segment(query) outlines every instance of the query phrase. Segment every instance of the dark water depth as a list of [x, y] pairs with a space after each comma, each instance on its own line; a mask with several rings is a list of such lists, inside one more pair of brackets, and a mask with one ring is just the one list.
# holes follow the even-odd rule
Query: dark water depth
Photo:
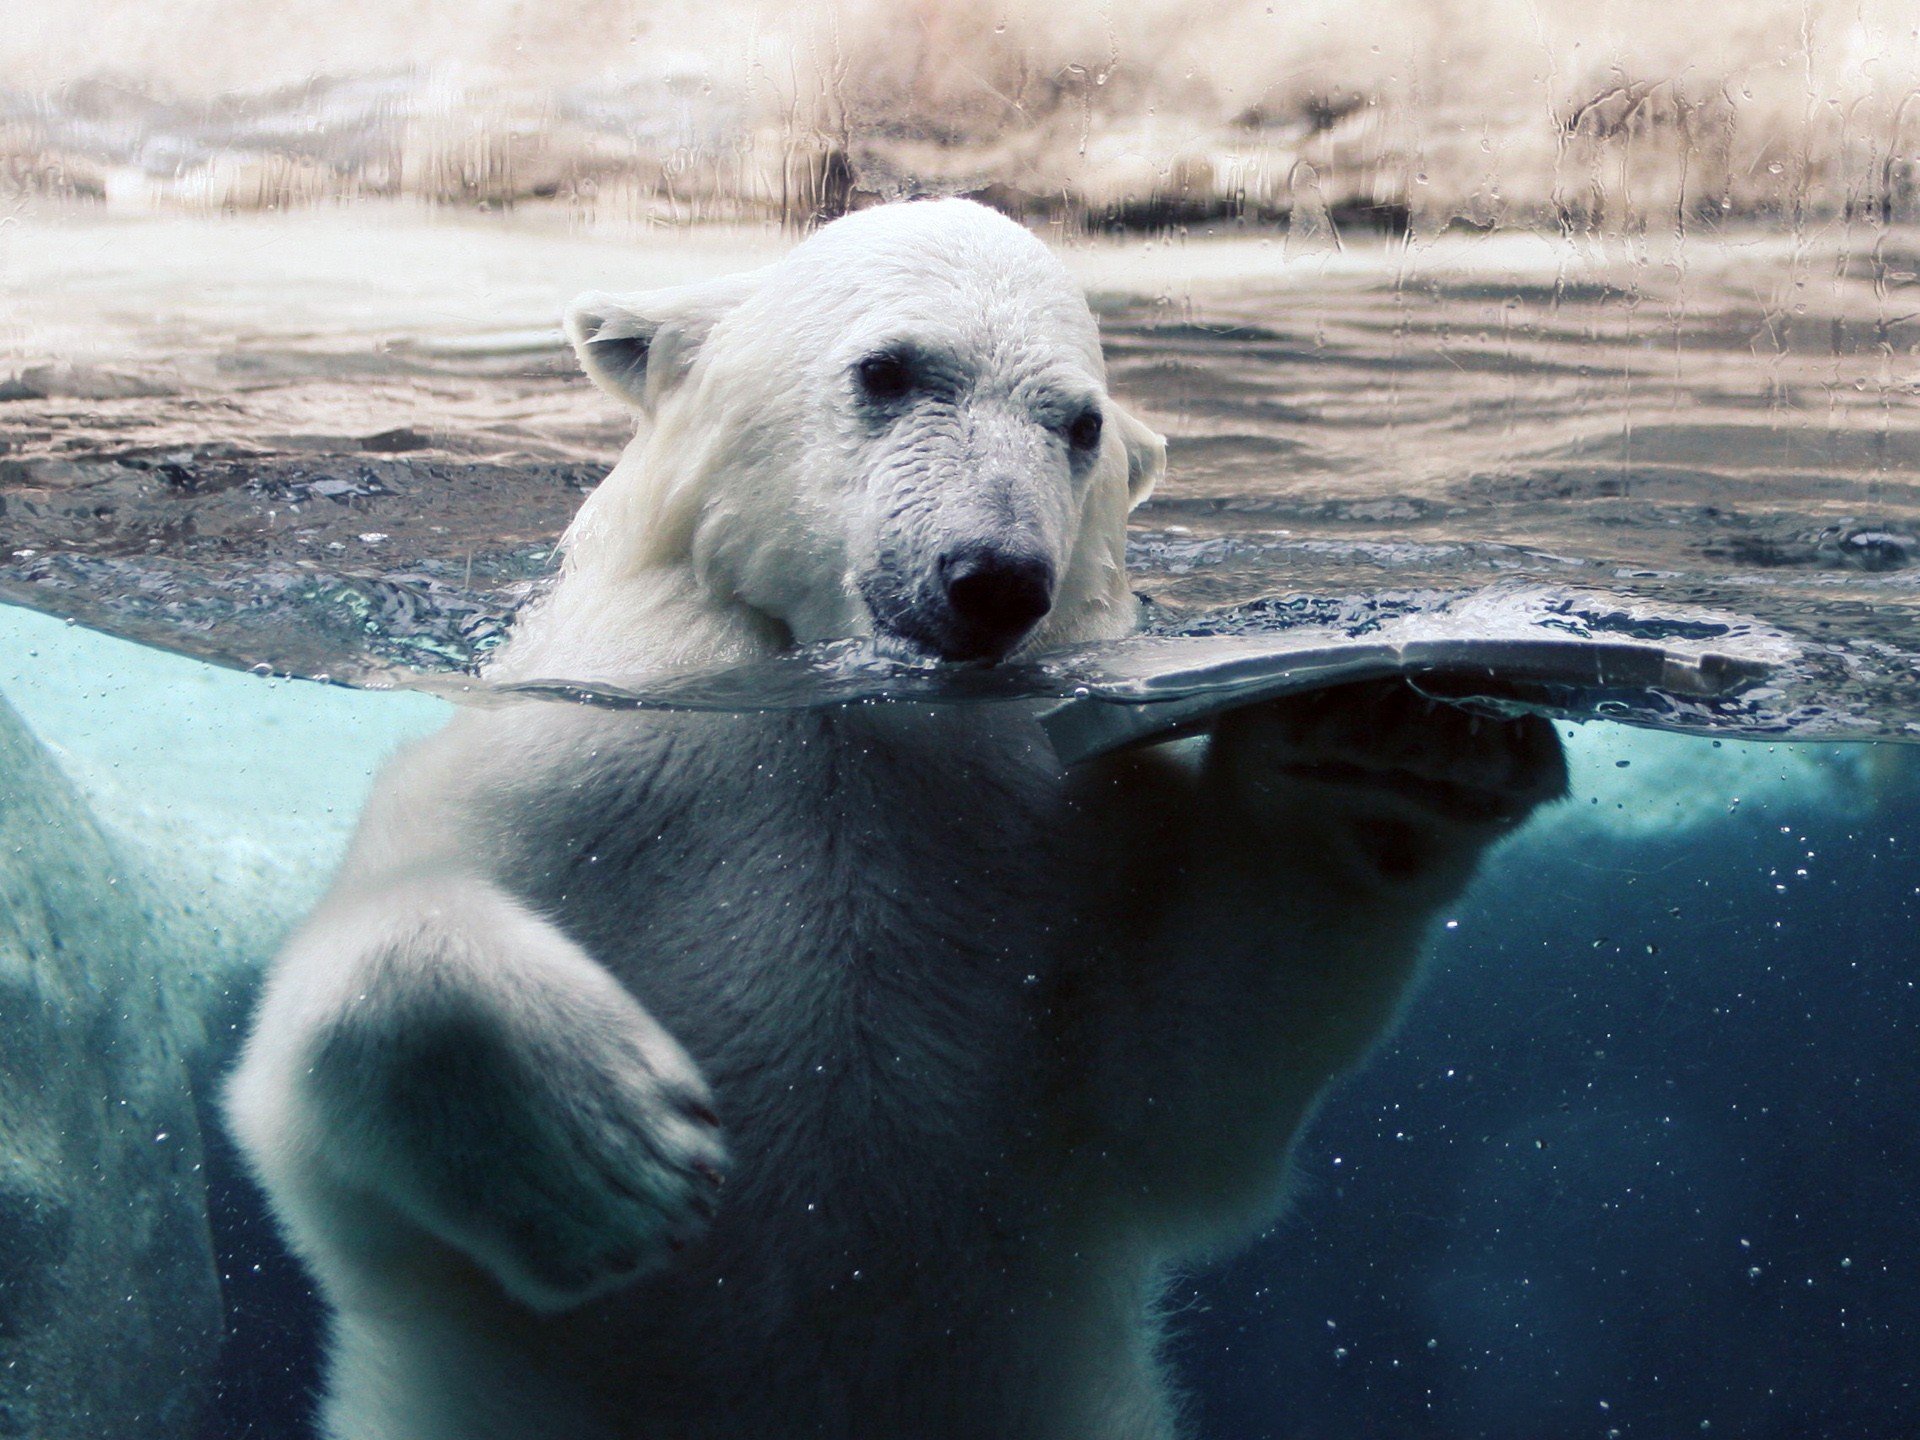
[[[1255, 1250], [1195, 1283], [1180, 1348], [1206, 1434], [1250, 1440], [1365, 1434], [1420, 1440], [1720, 1436], [1876, 1440], [1920, 1431], [1920, 1397], [1910, 1359], [1920, 1338], [1920, 1240], [1912, 1199], [1920, 1154], [1908, 1116], [1920, 1082], [1914, 1039], [1920, 1020], [1920, 839], [1912, 765], [1881, 772], [1878, 810], [1840, 809], [1788, 790], [1756, 798], [1738, 748], [1686, 740], [1686, 784], [1700, 824], [1580, 844], [1551, 821], [1501, 854], [1436, 943], [1435, 963], [1397, 1038], [1327, 1106], [1302, 1155], [1300, 1194], [1291, 1215]], [[1781, 770], [1795, 764], [1790, 748], [1767, 751]]]

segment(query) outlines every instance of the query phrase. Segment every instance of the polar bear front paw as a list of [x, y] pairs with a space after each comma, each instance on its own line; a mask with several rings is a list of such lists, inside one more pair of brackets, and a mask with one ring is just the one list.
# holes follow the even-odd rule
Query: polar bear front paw
[[700, 1236], [715, 1213], [728, 1159], [711, 1096], [690, 1060], [671, 1037], [634, 1006], [631, 1016], [567, 1015], [565, 1025], [527, 1026], [524, 1017], [482, 1011], [415, 1022], [388, 1043], [370, 1045], [343, 1027], [326, 1046], [314, 1075], [333, 1078], [334, 1114], [354, 1114], [360, 1154], [377, 1160], [379, 1186], [419, 1225], [482, 1264], [509, 1294], [542, 1313], [570, 1309], [661, 1267]]
[[1223, 716], [1215, 729], [1213, 759], [1243, 807], [1289, 827], [1335, 829], [1346, 850], [1380, 879], [1408, 879], [1473, 858], [1490, 840], [1521, 823], [1539, 806], [1565, 794], [1568, 772], [1553, 724], [1535, 715], [1505, 717], [1473, 711], [1426, 697], [1407, 682], [1395, 680], [1343, 686], [1248, 707]]

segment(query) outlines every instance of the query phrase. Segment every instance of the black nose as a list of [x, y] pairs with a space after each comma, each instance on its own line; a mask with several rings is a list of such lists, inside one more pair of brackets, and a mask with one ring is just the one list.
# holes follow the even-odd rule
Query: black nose
[[967, 638], [966, 649], [982, 655], [1003, 654], [1050, 610], [1054, 580], [1053, 567], [1046, 558], [1027, 552], [1009, 550], [986, 544], [975, 543], [957, 547], [942, 556], [941, 565], [948, 605]]

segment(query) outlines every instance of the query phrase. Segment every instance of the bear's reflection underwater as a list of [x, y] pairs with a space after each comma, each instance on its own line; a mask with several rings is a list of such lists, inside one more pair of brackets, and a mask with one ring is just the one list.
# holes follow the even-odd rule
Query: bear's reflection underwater
[[[528, 702], [469, 712], [388, 768], [333, 890], [278, 961], [229, 1101], [235, 1129], [335, 1312], [323, 1428], [343, 1440], [753, 1436], [1158, 1437], [1177, 1429], [1157, 1354], [1157, 1298], [1171, 1266], [1250, 1237], [1281, 1205], [1287, 1150], [1324, 1088], [1390, 1024], [1435, 911], [1459, 893], [1486, 847], [1566, 786], [1553, 728], [1433, 705], [1399, 683], [1348, 688], [1227, 713], [1204, 736], [1062, 768], [1028, 703], [946, 707], [879, 704], [783, 713], [670, 715]], [[614, 680], [857, 633], [910, 653], [961, 657], [1124, 635], [1135, 621], [1122, 563], [1125, 513], [1158, 478], [1163, 444], [1106, 397], [1096, 329], [1079, 293], [1041, 244], [980, 206], [942, 201], [881, 208], [829, 226], [767, 271], [689, 290], [581, 302], [569, 322], [590, 374], [651, 421], [569, 533], [563, 578], [509, 639], [495, 674]]]

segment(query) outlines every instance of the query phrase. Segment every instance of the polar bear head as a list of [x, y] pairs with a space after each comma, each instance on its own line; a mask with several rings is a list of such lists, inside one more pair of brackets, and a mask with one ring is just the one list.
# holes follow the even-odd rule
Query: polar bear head
[[585, 294], [569, 309], [565, 327], [589, 376], [650, 421], [568, 534], [569, 564], [618, 579], [686, 566], [714, 604], [744, 606], [782, 639], [798, 643], [871, 634], [886, 651], [918, 658], [995, 661], [1023, 646], [1116, 636], [1132, 627], [1134, 605], [1124, 577], [1124, 515], [1149, 492], [1164, 466], [1164, 442], [1109, 398], [1096, 324], [1079, 287], [1048, 248], [1015, 223], [973, 202], [940, 199], [879, 207], [830, 223], [769, 268], [717, 281], [632, 295]]

